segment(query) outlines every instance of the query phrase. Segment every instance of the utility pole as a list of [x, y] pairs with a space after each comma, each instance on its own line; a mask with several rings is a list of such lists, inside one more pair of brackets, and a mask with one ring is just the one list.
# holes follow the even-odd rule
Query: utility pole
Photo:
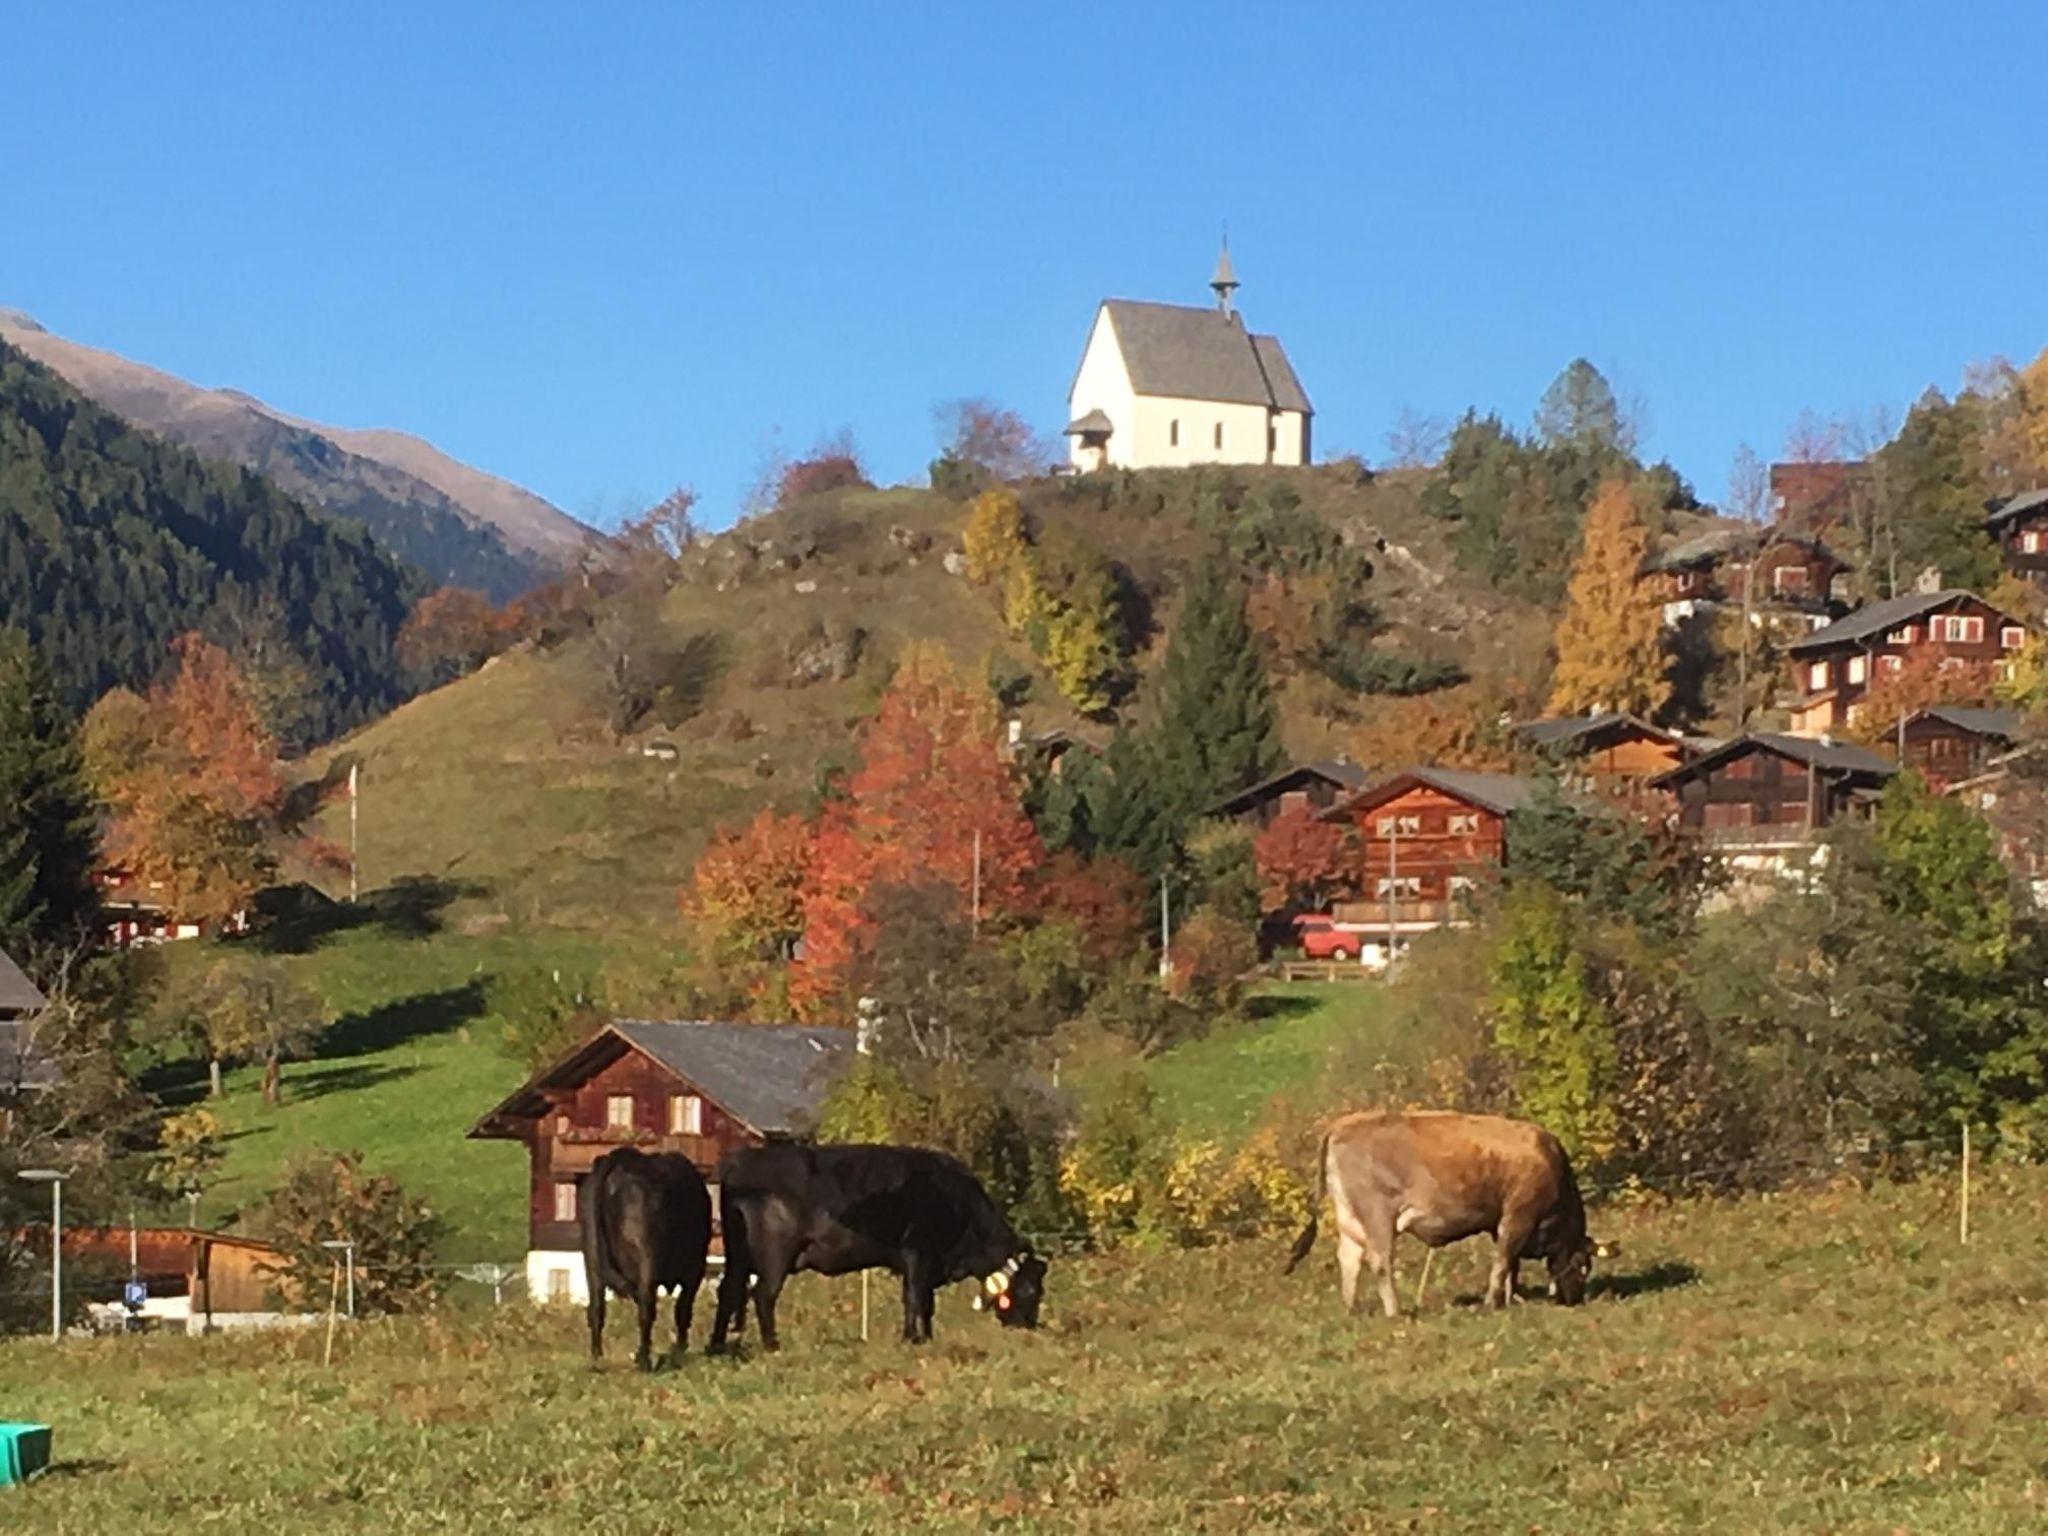
[[982, 858], [982, 832], [977, 828], [973, 835], [971, 916], [972, 932], [977, 938], [981, 914]]
[[351, 763], [348, 780], [350, 855], [350, 889], [349, 898], [352, 905], [359, 899], [359, 765]]

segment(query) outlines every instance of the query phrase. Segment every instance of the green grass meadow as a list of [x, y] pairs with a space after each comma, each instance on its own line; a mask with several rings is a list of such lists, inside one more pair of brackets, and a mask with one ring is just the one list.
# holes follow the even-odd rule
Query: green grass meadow
[[[1057, 1263], [1043, 1332], [1010, 1336], [947, 1293], [932, 1348], [895, 1342], [890, 1288], [875, 1286], [875, 1340], [857, 1339], [858, 1281], [799, 1277], [787, 1295], [784, 1353], [683, 1361], [646, 1378], [626, 1366], [623, 1320], [614, 1312], [611, 1359], [594, 1370], [582, 1356], [580, 1315], [513, 1304], [345, 1328], [325, 1369], [319, 1334], [12, 1342], [0, 1347], [0, 1412], [55, 1424], [57, 1467], [29, 1488], [0, 1491], [0, 1529], [32, 1533], [682, 1531], [1317, 1531], [2006, 1533], [2042, 1529], [2048, 1498], [2048, 1173], [1994, 1170], [1976, 1190], [1977, 1240], [1957, 1246], [1953, 1185], [1936, 1182], [1602, 1212], [1599, 1231], [1624, 1247], [1583, 1309], [1533, 1300], [1502, 1315], [1474, 1308], [1486, 1251], [1471, 1243], [1444, 1256], [1420, 1313], [1397, 1322], [1340, 1315], [1330, 1242], [1285, 1281], [1277, 1241], [1170, 1256], [1103, 1257]], [[1404, 1247], [1403, 1289], [1413, 1291], [1418, 1251]]]

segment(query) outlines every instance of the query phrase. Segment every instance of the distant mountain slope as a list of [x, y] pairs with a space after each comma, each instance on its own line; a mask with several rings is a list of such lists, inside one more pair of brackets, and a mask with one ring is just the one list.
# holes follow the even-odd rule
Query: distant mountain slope
[[425, 582], [376, 545], [362, 528], [310, 511], [261, 476], [149, 435], [79, 394], [56, 374], [0, 341], [0, 624], [23, 627], [52, 667], [70, 703], [83, 708], [113, 685], [144, 686], [161, 670], [176, 635], [192, 629], [281, 640], [303, 666], [311, 684], [303, 724], [308, 739], [322, 739], [387, 711], [410, 692], [394, 650], [395, 636]]
[[247, 465], [324, 512], [362, 522], [384, 546], [440, 583], [472, 587], [501, 600], [528, 589], [565, 567], [592, 537], [590, 530], [532, 493], [455, 460], [419, 439], [397, 431], [337, 429], [291, 417], [240, 391], [203, 388], [148, 366], [58, 337], [25, 315], [0, 310], [0, 338], [57, 372], [84, 394], [136, 424], [210, 457]]

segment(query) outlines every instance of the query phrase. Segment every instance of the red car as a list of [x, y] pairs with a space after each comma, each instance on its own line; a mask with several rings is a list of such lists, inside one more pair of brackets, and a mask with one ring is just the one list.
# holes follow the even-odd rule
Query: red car
[[1358, 957], [1361, 950], [1360, 936], [1356, 929], [1338, 925], [1328, 914], [1303, 914], [1294, 920], [1303, 953], [1309, 959], [1348, 961]]

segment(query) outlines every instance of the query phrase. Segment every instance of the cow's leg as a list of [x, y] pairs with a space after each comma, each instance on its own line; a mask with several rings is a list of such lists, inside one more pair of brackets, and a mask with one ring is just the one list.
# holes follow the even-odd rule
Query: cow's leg
[[1489, 1305], [1496, 1308], [1505, 1307], [1513, 1297], [1520, 1258], [1533, 1233], [1533, 1224], [1518, 1213], [1510, 1211], [1504, 1215], [1496, 1231], [1496, 1254], [1490, 1274], [1486, 1300]]
[[698, 1267], [685, 1273], [677, 1289], [675, 1304], [676, 1339], [674, 1353], [679, 1356], [686, 1353], [694, 1312], [694, 1306], [702, 1280], [702, 1268]]
[[595, 1361], [602, 1359], [602, 1341], [606, 1312], [606, 1287], [602, 1279], [594, 1279], [590, 1285], [586, 1308], [591, 1358]]
[[930, 1338], [931, 1298], [929, 1282], [929, 1267], [915, 1251], [903, 1253], [901, 1260], [904, 1317], [903, 1336], [907, 1343], [925, 1342]]
[[650, 1278], [642, 1277], [636, 1285], [635, 1301], [637, 1310], [638, 1344], [634, 1359], [635, 1364], [642, 1372], [653, 1369], [651, 1341], [658, 1310], [658, 1289]]
[[775, 1310], [786, 1275], [779, 1269], [765, 1264], [755, 1277], [754, 1290], [755, 1309], [764, 1352], [774, 1352], [780, 1347], [776, 1327]]
[[1365, 1255], [1364, 1245], [1339, 1228], [1337, 1242], [1337, 1251], [1342, 1301], [1347, 1314], [1355, 1313], [1356, 1308], [1358, 1279]]

